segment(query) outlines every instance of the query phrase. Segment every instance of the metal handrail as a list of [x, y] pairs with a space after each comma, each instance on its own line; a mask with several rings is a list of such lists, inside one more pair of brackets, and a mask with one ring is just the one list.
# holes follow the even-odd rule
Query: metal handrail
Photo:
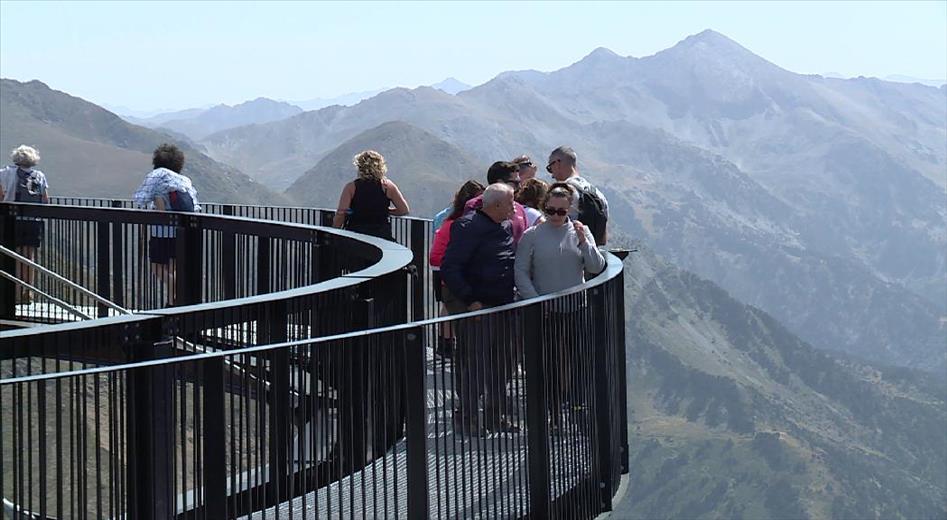
[[0, 271], [0, 276], [16, 284], [27, 288], [41, 295], [59, 307], [81, 318], [89, 320], [93, 319], [92, 317], [84, 313], [73, 307], [64, 301], [42, 291], [32, 285], [9, 274], [3, 271]]
[[[133, 314], [130, 310], [125, 309], [120, 306], [77, 284], [9, 249], [0, 244], [0, 253], [4, 254], [36, 270], [61, 282], [87, 296], [112, 309], [124, 314]], [[51, 300], [56, 300], [51, 296], [46, 294], [32, 286], [24, 282], [22, 283]], [[73, 309], [72, 311], [88, 319], [93, 319], [83, 314], [79, 313]], [[71, 308], [64, 307], [67, 311]]]
[[[43, 327], [20, 330], [6, 331], [0, 336], [0, 340], [11, 340], [13, 344], [22, 339], [67, 331], [89, 330], [113, 323], [117, 320], [127, 324], [129, 319], [142, 323], [164, 316], [182, 316], [195, 312], [224, 309], [291, 299], [327, 291], [357, 286], [370, 279], [397, 271], [411, 263], [412, 253], [402, 245], [371, 236], [344, 230], [308, 224], [270, 221], [253, 218], [215, 214], [197, 213], [200, 218], [218, 227], [237, 224], [250, 224], [265, 228], [279, 229], [299, 236], [314, 231], [355, 240], [362, 245], [375, 248], [380, 251], [381, 257], [377, 262], [363, 269], [310, 285], [285, 290], [226, 300], [132, 313], [122, 317], [102, 317], [79, 322], [48, 325]], [[0, 206], [8, 205], [14, 208], [18, 215], [43, 218], [81, 218], [100, 213], [122, 215], [130, 222], [149, 225], [167, 225], [166, 219], [170, 213], [139, 209], [2, 202]]]
[[[279, 378], [287, 366], [293, 366], [305, 360], [294, 357], [292, 349], [303, 346], [327, 345], [329, 341], [354, 340], [367, 334], [373, 337], [395, 333], [395, 337], [404, 339], [406, 352], [412, 357], [405, 363], [406, 378], [414, 382], [423, 381], [425, 348], [415, 348], [424, 345], [420, 338], [424, 336], [417, 334], [417, 330], [438, 331], [438, 325], [459, 320], [471, 320], [471, 325], [476, 326], [475, 320], [486, 319], [493, 315], [502, 315], [514, 310], [526, 319], [526, 323], [537, 324], [542, 320], [542, 311], [550, 309], [549, 303], [558, 298], [571, 296], [571, 301], [583, 307], [588, 303], [591, 310], [591, 316], [602, 318], [595, 323], [602, 323], [602, 329], [586, 330], [594, 337], [604, 338], [608, 337], [609, 341], [603, 341], [599, 344], [616, 345], [624, 345], [624, 337], [622, 332], [616, 332], [611, 328], [605, 329], [606, 320], [603, 307], [614, 298], [620, 298], [622, 293], [620, 288], [622, 267], [619, 259], [612, 255], [606, 255], [607, 266], [603, 273], [585, 282], [556, 293], [546, 295], [497, 307], [445, 317], [421, 320], [417, 319], [424, 314], [413, 313], [414, 321], [406, 313], [399, 317], [397, 322], [386, 322], [394, 325], [367, 327], [359, 331], [281, 342], [278, 335], [269, 334], [260, 339], [268, 344], [250, 346], [224, 350], [218, 350], [189, 342], [187, 334], [176, 335], [177, 330], [191, 330], [176, 328], [188, 319], [198, 328], [210, 326], [217, 319], [211, 313], [207, 314], [208, 321], [202, 320], [202, 312], [230, 308], [253, 302], [257, 304], [288, 302], [298, 296], [312, 294], [336, 288], [354, 286], [374, 277], [389, 274], [394, 270], [403, 268], [406, 263], [411, 261], [410, 251], [399, 245], [379, 240], [377, 244], [366, 240], [362, 240], [362, 236], [352, 236], [361, 243], [354, 245], [356, 251], [363, 253], [368, 245], [381, 250], [380, 259], [374, 249], [366, 256], [376, 263], [368, 268], [319, 283], [299, 287], [283, 291], [266, 293], [246, 298], [232, 299], [161, 310], [157, 309], [129, 316], [116, 316], [109, 318], [103, 318], [82, 323], [54, 325], [42, 331], [20, 331], [6, 337], [7, 342], [0, 340], [0, 345], [9, 344], [14, 350], [18, 348], [26, 352], [27, 343], [19, 341], [26, 336], [49, 333], [66, 335], [71, 331], [89, 331], [97, 327], [108, 328], [113, 332], [118, 331], [120, 335], [101, 334], [102, 337], [113, 337], [118, 341], [126, 341], [119, 338], [137, 337], [138, 331], [148, 329], [141, 335], [150, 339], [158, 338], [156, 329], [160, 327], [162, 339], [170, 333], [173, 342], [184, 341], [187, 351], [193, 349], [190, 353], [155, 359], [144, 360], [77, 370], [29, 374], [0, 381], [0, 387], [11, 384], [26, 384], [80, 375], [84, 376], [88, 375], [145, 369], [144, 372], [158, 374], [168, 374], [173, 371], [167, 370], [148, 371], [145, 367], [170, 366], [180, 363], [191, 363], [197, 361], [194, 365], [209, 369], [208, 374], [213, 373], [220, 375], [221, 370], [215, 368], [221, 365], [229, 370], [247, 370], [239, 365], [230, 362], [240, 356], [255, 358], [257, 354], [267, 355], [272, 353], [274, 362], [280, 362], [272, 367], [285, 367], [278, 370], [271, 368], [274, 379], [270, 382], [267, 377], [258, 378], [251, 372], [247, 372], [243, 379], [255, 379], [258, 393], [262, 388], [269, 392], [271, 388], [284, 392], [294, 392], [294, 382]], [[547, 516], [550, 509], [561, 496], [549, 496], [550, 466], [555, 463], [552, 459], [543, 463], [536, 461], [545, 457], [543, 446], [548, 446], [548, 440], [541, 444], [538, 439], [545, 438], [541, 428], [545, 423], [544, 405], [542, 401], [533, 402], [537, 399], [544, 399], [543, 394], [534, 392], [536, 385], [542, 385], [542, 358], [533, 354], [530, 359], [530, 352], [534, 353], [543, 350], [540, 348], [524, 349], [527, 354], [523, 367], [531, 374], [541, 374], [538, 380], [530, 379], [524, 383], [527, 387], [524, 393], [518, 394], [528, 400], [532, 415], [524, 418], [529, 427], [527, 443], [530, 447], [529, 466], [529, 475], [540, 475], [529, 481], [530, 495], [530, 503], [544, 504], [546, 508], [530, 509], [540, 516]], [[410, 486], [413, 492], [408, 494], [407, 500], [409, 517], [419, 517], [419, 511], [428, 511], [427, 473], [424, 469], [427, 465], [427, 444], [424, 433], [424, 427], [417, 428], [426, 417], [424, 384], [411, 384], [405, 391], [404, 398], [407, 409], [403, 413], [394, 407], [390, 409], [396, 411], [395, 424], [401, 424], [401, 420], [410, 425], [407, 430], [396, 432], [396, 437], [404, 435], [408, 453], [407, 480], [416, 484], [422, 482], [424, 486], [414, 485]], [[257, 218], [226, 217], [201, 215], [207, 219], [199, 223], [188, 216], [179, 221], [171, 220], [187, 230], [192, 228], [218, 230], [229, 230], [238, 221], [254, 221], [253, 232], [262, 236], [267, 235], [283, 237], [299, 237], [303, 240], [314, 239], [315, 235], [312, 231], [324, 229], [307, 224], [293, 224], [272, 220], [268, 221]], [[624, 409], [623, 392], [617, 392], [603, 383], [602, 387], [595, 386], [596, 398], [619, 411], [612, 415], [617, 418], [614, 423], [600, 418], [582, 427], [590, 436], [603, 431], [602, 449], [592, 446], [600, 460], [604, 460], [604, 456], [619, 452], [627, 453], [627, 439], [623, 446], [621, 438], [610, 434], [615, 424], [622, 425], [626, 423], [625, 416], [619, 412]], [[150, 224], [162, 218], [148, 212], [140, 212], [136, 210], [101, 208], [94, 208], [94, 212], [80, 211], [75, 207], [61, 207], [62, 211], [53, 216], [48, 208], [22, 207], [12, 208], [10, 215], [44, 216], [48, 218], [63, 218], [108, 219], [108, 212], [120, 212], [122, 222], [141, 224]], [[296, 456], [292, 450], [296, 443], [295, 436], [288, 444], [289, 461], [270, 455], [257, 461], [266, 460], [268, 464], [275, 464], [277, 471], [271, 473], [270, 478], [264, 478], [264, 482], [252, 488], [229, 489], [225, 486], [214, 486], [214, 492], [208, 496], [231, 497], [236, 492], [247, 492], [265, 489], [275, 483], [279, 484], [284, 479], [298, 479], [303, 473], [302, 466], [296, 466]], [[276, 412], [268, 412], [270, 419], [278, 421], [281, 431], [292, 432], [293, 423], [285, 420], [288, 414], [282, 413], [275, 403], [272, 409]], [[218, 432], [213, 434], [207, 433], [201, 440], [203, 447], [215, 447], [207, 453], [224, 453], [215, 445], [222, 434]], [[309, 480], [286, 496], [297, 497], [303, 493], [313, 491], [319, 480]], [[221, 381], [219, 377], [211, 382], [208, 388], [216, 388], [214, 395], [217, 403], [223, 403], [222, 398], [228, 390], [222, 385], [218, 385]], [[272, 312], [285, 313], [287, 308], [293, 309], [292, 305], [268, 305], [268, 313], [257, 315], [259, 319], [271, 316]], [[199, 512], [203, 506], [204, 516], [216, 516], [208, 514], [207, 506], [195, 503], [192, 496], [183, 500], [185, 509], [189, 504], [195, 508], [187, 512]], [[415, 245], [418, 241], [418, 232], [424, 229], [420, 226], [412, 226], [410, 239], [416, 262], [419, 258]], [[392, 351], [399, 345], [397, 341], [389, 345], [384, 342], [376, 346], [383, 355], [397, 355], [397, 351]], [[339, 429], [340, 438], [343, 431], [367, 432], [367, 419], [363, 417], [363, 421], [352, 423], [361, 426], [350, 426], [350, 430]], [[523, 344], [535, 347], [540, 344], [540, 334], [523, 336]], [[341, 405], [335, 405], [341, 409], [358, 403], [361, 398], [348, 395]], [[340, 459], [361, 466], [370, 462], [366, 454], [361, 458]], [[383, 433], [384, 453], [393, 447], [388, 443], [393, 438], [387, 433]], [[612, 386], [624, 384], [622, 376], [601, 379], [611, 381]], [[259, 473], [264, 468], [269, 467], [249, 462], [250, 471]], [[610, 476], [615, 469], [614, 464], [603, 464], [602, 476], [607, 471]], [[594, 370], [596, 374], [608, 372], [602, 362], [595, 365]], [[281, 402], [283, 407], [291, 410], [294, 399], [290, 396], [288, 406], [285, 397]], [[260, 507], [272, 507], [271, 498], [259, 503], [252, 502]], [[219, 464], [213, 472], [207, 473], [219, 476], [226, 474]], [[220, 478], [205, 477], [204, 486], [212, 480], [216, 484], [222, 482]], [[608, 489], [609, 497], [612, 491], [605, 481], [599, 481], [602, 490]], [[163, 415], [158, 414], [146, 416], [147, 420], [157, 421]], [[396, 286], [399, 290], [398, 295], [402, 295], [405, 287], [402, 281]], [[138, 396], [146, 387], [139, 384], [135, 389]], [[384, 298], [386, 293], [371, 293], [367, 295]], [[140, 442], [148, 437], [133, 436], [135, 443]], [[583, 483], [574, 483], [573, 490], [582, 489]], [[219, 427], [223, 427], [224, 421], [220, 420], [212, 423]], [[250, 398], [260, 399], [267, 396], [259, 393]], [[187, 486], [184, 486], [186, 498], [188, 493], [196, 493], [197, 487], [192, 491], [187, 491]], [[597, 474], [593, 468], [585, 472], [592, 476]], [[306, 412], [304, 421], [312, 421], [312, 417]], [[609, 323], [613, 323], [617, 327], [621, 325], [612, 317]], [[313, 464], [320, 459], [307, 455]], [[335, 441], [340, 451], [344, 445], [340, 441]], [[350, 233], [333, 230], [329, 233], [346, 234]], [[273, 321], [281, 327], [287, 322]], [[624, 357], [623, 346], [617, 354]], [[371, 458], [377, 453], [373, 444]], [[271, 435], [270, 442], [281, 437]], [[379, 285], [379, 290], [389, 287], [388, 285]], [[535, 489], [546, 490], [545, 496]], [[528, 328], [534, 332], [538, 329], [534, 326]], [[142, 359], [138, 356], [131, 356], [130, 359]], [[221, 321], [226, 323], [228, 318], [224, 316]], [[133, 326], [123, 328], [122, 323]], [[375, 439], [376, 433], [372, 433], [370, 438]], [[600, 361], [606, 358], [601, 356], [596, 358]], [[223, 502], [219, 500], [213, 503], [218, 505]], [[525, 483], [519, 487], [525, 491]], [[534, 390], [529, 390], [530, 385], [534, 385]], [[370, 419], [374, 425], [375, 416]], [[543, 480], [543, 467], [545, 472], [545, 480]], [[281, 335], [284, 340], [289, 335]], [[223, 457], [212, 460], [225, 460]], [[584, 500], [593, 500], [587, 496]], [[422, 255], [420, 264], [424, 263]], [[420, 284], [421, 290], [426, 286]], [[158, 355], [165, 356], [164, 351]], [[195, 447], [198, 440], [195, 436]], [[425, 251], [422, 244], [421, 252]], [[422, 299], [428, 295], [422, 294]], [[208, 360], [214, 360], [207, 363], [203, 363]], [[163, 424], [158, 421], [153, 424]], [[609, 503], [603, 502], [603, 507]], [[22, 211], [20, 214], [13, 211]], [[147, 478], [147, 469], [144, 473]], [[340, 462], [341, 467], [346, 466]], [[415, 297], [420, 293], [414, 293]], [[299, 370], [298, 366], [293, 370]], [[627, 467], [627, 461], [623, 464]], [[138, 402], [133, 400], [129, 403]], [[164, 327], [169, 324], [173, 326]], [[617, 400], [612, 397], [617, 396]]]
[[45, 380], [51, 380], [79, 375], [86, 375], [119, 371], [173, 363], [181, 363], [216, 358], [258, 353], [308, 345], [325, 344], [372, 334], [381, 334], [399, 331], [403, 332], [427, 325], [434, 325], [490, 315], [507, 313], [513, 310], [542, 304], [568, 295], [597, 289], [616, 277], [622, 272], [622, 261], [609, 253], [606, 257], [606, 268], [595, 278], [578, 285], [552, 293], [495, 307], [440, 317], [338, 334], [263, 345], [256, 345], [227, 350], [206, 352], [150, 360], [87, 368], [77, 370], [28, 375], [0, 380], [0, 385]]
[[[314, 207], [306, 206], [269, 206], [260, 204], [216, 202], [212, 201], [208, 202], [202, 201], [200, 206], [205, 207], [204, 213], [209, 214], [214, 213], [207, 213], [206, 206], [217, 206], [224, 207], [228, 206], [252, 208], [268, 208], [266, 209], [278, 208], [282, 210], [319, 211], [327, 211], [336, 212], [335, 208]], [[112, 203], [117, 202], [130, 204], [132, 208], [137, 207], [133, 199], [94, 197], [81, 197], [55, 196], [50, 198], [51, 204], [63, 204], [59, 201], [77, 200], [109, 202]], [[430, 218], [411, 215], [401, 215], [396, 218], [404, 220], [430, 221]], [[104, 208], [109, 206], [88, 206], [91, 207], [100, 207]], [[123, 207], [119, 209], [131, 209]]]

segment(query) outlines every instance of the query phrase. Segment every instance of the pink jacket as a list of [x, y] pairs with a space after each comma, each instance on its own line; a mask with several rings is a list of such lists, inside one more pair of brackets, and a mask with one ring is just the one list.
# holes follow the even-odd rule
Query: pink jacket
[[455, 219], [446, 219], [435, 233], [429, 256], [429, 262], [431, 267], [440, 267], [450, 239], [450, 231]]

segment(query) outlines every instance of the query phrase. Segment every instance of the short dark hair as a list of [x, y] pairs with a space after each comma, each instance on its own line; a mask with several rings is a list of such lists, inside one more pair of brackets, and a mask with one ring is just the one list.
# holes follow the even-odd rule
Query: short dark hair
[[518, 172], [519, 168], [517, 164], [507, 161], [498, 161], [493, 163], [488, 170], [487, 177], [488, 184], [492, 184], [504, 181], [510, 178], [514, 174]]
[[155, 169], [160, 168], [166, 168], [179, 174], [183, 168], [185, 157], [182, 151], [175, 145], [167, 143], [163, 143], [154, 150], [153, 157], [153, 166]]
[[566, 146], [559, 146], [550, 153], [550, 158], [557, 158], [571, 166], [576, 166], [577, 162], [577, 155], [573, 148]]

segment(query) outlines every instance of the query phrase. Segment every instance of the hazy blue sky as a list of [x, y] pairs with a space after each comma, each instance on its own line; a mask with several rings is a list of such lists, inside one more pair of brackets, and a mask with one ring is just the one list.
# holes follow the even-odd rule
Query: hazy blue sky
[[768, 60], [795, 72], [879, 76], [898, 74], [927, 79], [947, 78], [947, 0], [919, 2], [746, 2], [586, 3], [550, 2], [498, 3], [256, 3], [242, 2], [180, 3], [109, 2], [93, 3], [0, 1], [0, 76], [22, 80], [39, 79], [54, 88], [97, 102], [140, 109], [181, 108], [224, 102], [230, 104], [261, 96], [294, 101], [385, 87], [432, 84], [451, 75], [469, 84], [483, 83], [502, 71], [523, 69], [554, 70], [571, 64], [601, 45], [622, 55], [647, 56], [669, 47], [689, 35], [711, 27]]

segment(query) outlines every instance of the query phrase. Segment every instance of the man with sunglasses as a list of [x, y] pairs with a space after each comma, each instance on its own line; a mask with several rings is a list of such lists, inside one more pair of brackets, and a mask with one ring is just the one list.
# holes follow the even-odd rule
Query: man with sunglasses
[[549, 174], [558, 182], [567, 182], [576, 189], [577, 195], [573, 200], [569, 215], [574, 220], [580, 220], [592, 229], [599, 246], [605, 245], [607, 238], [608, 202], [603, 193], [586, 179], [579, 175], [577, 165], [577, 154], [570, 146], [560, 146], [550, 153], [546, 169]]
[[529, 156], [525, 155], [522, 155], [511, 161], [518, 166], [519, 175], [521, 183], [533, 178], [537, 175], [538, 168], [531, 160]]

